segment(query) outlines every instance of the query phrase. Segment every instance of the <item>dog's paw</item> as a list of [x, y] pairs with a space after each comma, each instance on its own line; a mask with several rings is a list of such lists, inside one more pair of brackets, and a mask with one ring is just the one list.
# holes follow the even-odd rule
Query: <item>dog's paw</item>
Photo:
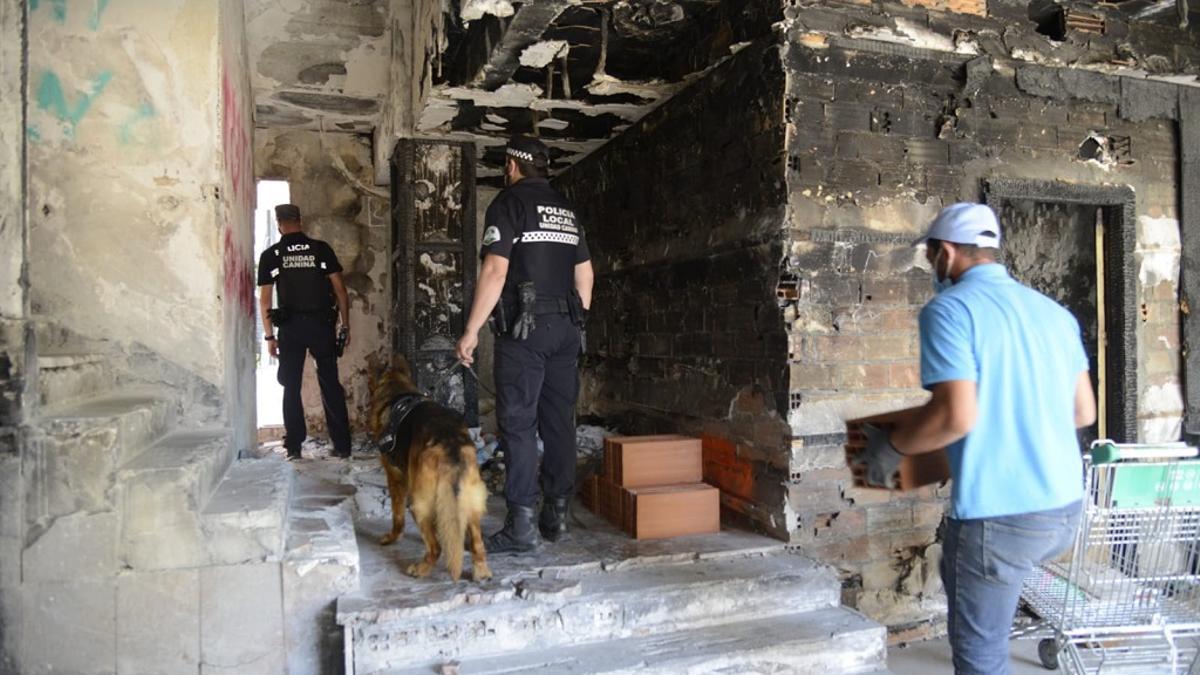
[[492, 578], [492, 572], [486, 563], [478, 563], [473, 565], [473, 580], [477, 582], [488, 580]]
[[432, 572], [432, 566], [422, 562], [409, 565], [407, 569], [407, 574], [415, 578], [425, 578]]
[[399, 536], [399, 533], [388, 533], [380, 538], [379, 542], [381, 546], [386, 546], [391, 544], [398, 540]]

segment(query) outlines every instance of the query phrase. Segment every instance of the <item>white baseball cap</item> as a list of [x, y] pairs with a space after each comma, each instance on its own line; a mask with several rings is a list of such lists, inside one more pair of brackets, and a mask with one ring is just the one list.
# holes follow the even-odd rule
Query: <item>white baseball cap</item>
[[966, 202], [962, 202], [945, 207], [932, 222], [926, 235], [917, 240], [914, 245], [924, 244], [930, 239], [960, 244], [974, 245], [983, 248], [999, 248], [1001, 239], [1000, 226], [995, 212], [988, 205]]

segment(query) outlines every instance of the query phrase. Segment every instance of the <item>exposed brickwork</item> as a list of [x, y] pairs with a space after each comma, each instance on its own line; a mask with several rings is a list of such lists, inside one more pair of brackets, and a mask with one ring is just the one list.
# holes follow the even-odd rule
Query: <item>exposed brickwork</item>
[[[769, 475], [769, 464], [786, 466], [787, 337], [776, 305], [774, 273], [781, 257], [784, 194], [783, 74], [775, 45], [763, 40], [746, 49], [555, 181], [574, 203], [586, 229], [597, 272], [594, 310], [589, 320], [588, 353], [585, 359], [583, 409], [606, 417], [626, 432], [681, 431], [731, 439], [744, 462], [752, 462], [758, 475]], [[766, 530], [786, 537], [778, 487], [765, 489], [770, 496], [728, 501]], [[778, 468], [775, 487], [785, 480]]]
[[921, 7], [936, 11], [942, 11], [983, 16], [987, 15], [987, 0], [902, 0], [903, 4], [910, 6]]
[[[944, 204], [981, 198], [982, 181], [992, 177], [1134, 186], [1139, 217], [1173, 218], [1176, 136], [1171, 121], [1159, 119], [1130, 122], [1119, 113], [1120, 80], [1087, 72], [1089, 100], [1062, 94], [1075, 79], [1053, 73], [1001, 73], [988, 67], [967, 87], [963, 75], [968, 57], [886, 54], [817, 44], [808, 33], [795, 33], [784, 60], [788, 78], [785, 114], [788, 125], [789, 238], [784, 317], [789, 326], [790, 421], [794, 432], [787, 503], [795, 526], [790, 541], [806, 552], [838, 565], [847, 575], [845, 601], [891, 624], [919, 622], [938, 612], [937, 585], [926, 584], [940, 550], [935, 536], [950, 489], [927, 489], [904, 495], [852, 488], [848, 472], [836, 461], [833, 445], [841, 420], [920, 402], [916, 316], [931, 292], [929, 272], [910, 243]], [[1138, 342], [1142, 390], [1179, 382], [1178, 349], [1162, 349], [1161, 335], [1175, 345], [1179, 315], [1175, 281], [1144, 280], [1138, 298], [1143, 307]], [[1168, 268], [1179, 243], [1161, 235], [1169, 225], [1141, 222], [1160, 236], [1140, 236], [1137, 255]], [[1093, 134], [1119, 141], [1123, 156], [1103, 167], [1079, 159], [1080, 145]], [[1158, 431], [1178, 410], [1143, 411], [1143, 425]], [[1053, 75], [1055, 95], [1029, 93]], [[1159, 391], [1161, 405], [1170, 407], [1170, 392]]]
[[[949, 487], [898, 494], [852, 488], [843, 458], [844, 420], [920, 403], [916, 315], [931, 293], [927, 264], [910, 243], [945, 203], [982, 199], [984, 181], [1001, 178], [1092, 186], [1128, 186], [1135, 195], [1137, 300], [1138, 416], [1141, 436], [1169, 436], [1181, 413], [1178, 296], [1177, 137], [1168, 85], [1012, 61], [1011, 49], [1063, 60], [1112, 50], [1123, 35], [1155, 54], [1162, 50], [1151, 37], [1106, 14], [1106, 33], [1081, 40], [1075, 27], [1063, 42], [1047, 46], [1020, 12], [1002, 3], [955, 3], [891, 4], [843, 2], [791, 11], [780, 76], [767, 49], [750, 48], [561, 179], [587, 216], [600, 274], [595, 340], [585, 383], [590, 409], [626, 421], [630, 432], [701, 429], [720, 438], [736, 436], [733, 476], [751, 467], [754, 488], [723, 496], [762, 528], [843, 569], [846, 601], [897, 627], [925, 626], [940, 612], [937, 533]], [[901, 19], [922, 29], [917, 47], [869, 42], [871, 30], [894, 30]], [[1004, 43], [980, 41], [980, 56], [920, 48], [957, 42], [965, 32], [1005, 34]], [[1107, 154], [1095, 161], [1080, 156], [1088, 139], [1098, 139]], [[781, 440], [777, 414], [786, 412], [789, 427]], [[941, 9], [974, 14], [939, 15]]]

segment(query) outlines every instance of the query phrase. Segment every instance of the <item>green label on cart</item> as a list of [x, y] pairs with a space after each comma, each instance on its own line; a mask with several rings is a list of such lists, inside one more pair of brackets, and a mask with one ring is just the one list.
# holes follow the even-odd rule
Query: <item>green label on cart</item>
[[1174, 506], [1200, 506], [1200, 462], [1164, 464], [1133, 464], [1114, 467], [1111, 507], [1119, 508], [1136, 508]]

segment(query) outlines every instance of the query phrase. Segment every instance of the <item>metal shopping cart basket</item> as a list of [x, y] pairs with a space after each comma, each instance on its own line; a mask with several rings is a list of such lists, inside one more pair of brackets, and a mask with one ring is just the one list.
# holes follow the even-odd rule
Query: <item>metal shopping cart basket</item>
[[1200, 673], [1200, 524], [1200, 461], [1194, 460], [1197, 450], [1182, 443], [1141, 445], [1096, 441], [1085, 459], [1085, 500], [1081, 523], [1072, 550], [1060, 559], [1038, 568], [1024, 582], [1021, 601], [1040, 619], [1030, 627], [1014, 631], [1014, 639], [1040, 639], [1038, 651], [1043, 667], [1075, 673]]

